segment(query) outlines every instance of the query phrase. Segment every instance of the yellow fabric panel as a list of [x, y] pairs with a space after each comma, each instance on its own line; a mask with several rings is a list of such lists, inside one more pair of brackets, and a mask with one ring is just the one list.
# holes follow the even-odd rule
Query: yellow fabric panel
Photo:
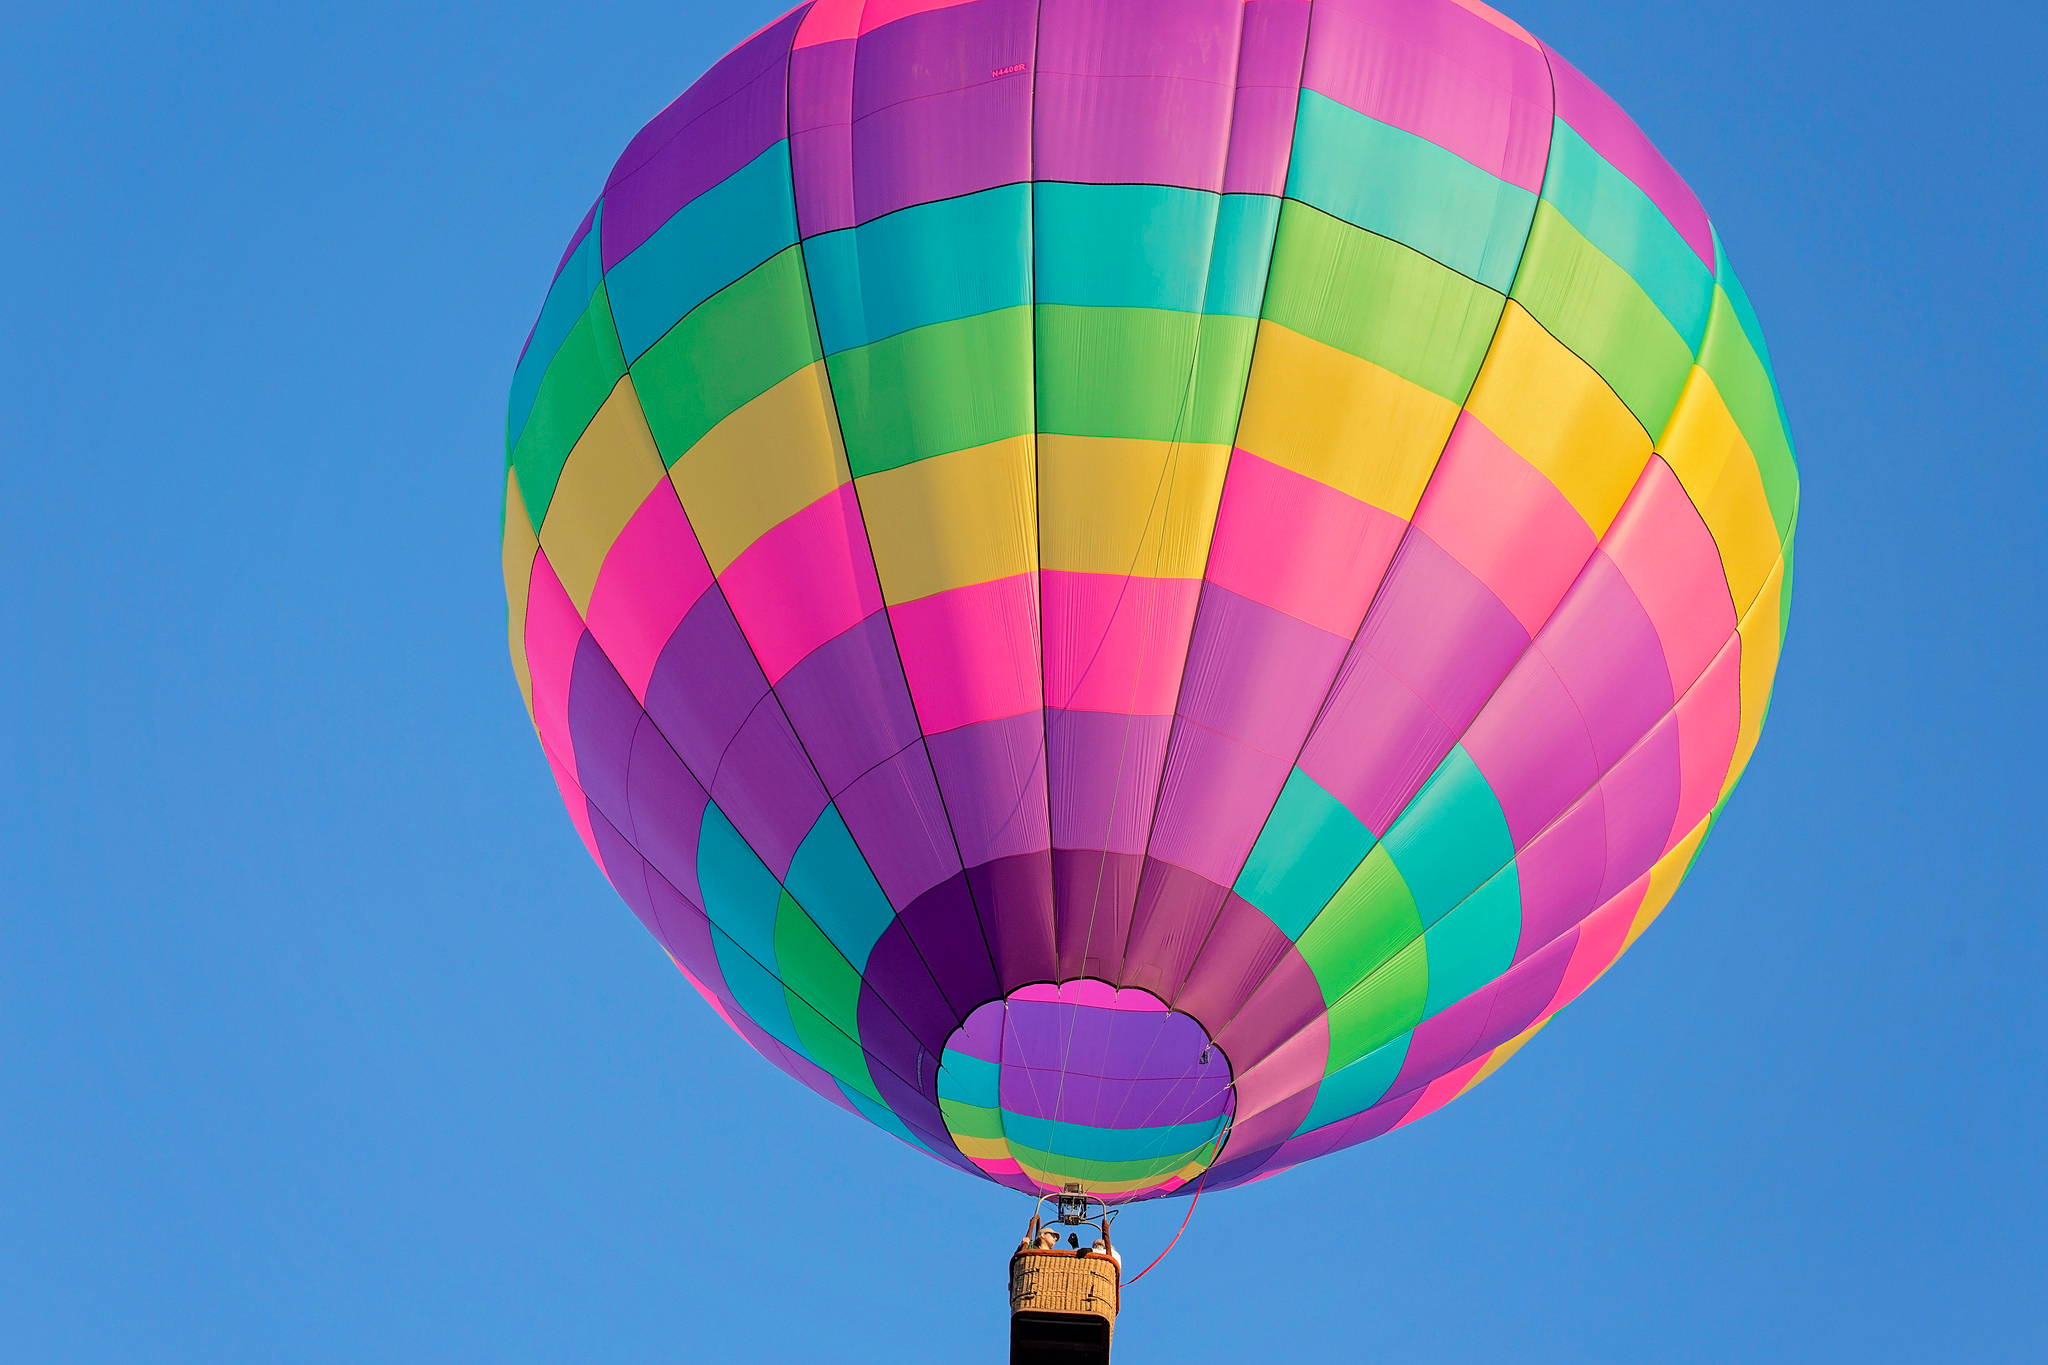
[[966, 450], [939, 455], [859, 478], [856, 486], [884, 597], [891, 604], [918, 599], [953, 587], [979, 583], [1035, 570], [1037, 531], [1033, 436], [1026, 434]]
[[1546, 1015], [1541, 1017], [1518, 1035], [1498, 1045], [1459, 1093], [1461, 1097], [1496, 1072], [1555, 1016]]
[[1238, 432], [1238, 443], [1242, 448], [1405, 519], [1411, 518], [1458, 415], [1457, 405], [1379, 366], [1262, 319]]
[[1004, 1138], [979, 1138], [954, 1134], [949, 1134], [955, 1146], [963, 1155], [976, 1160], [1010, 1160], [1012, 1155]]
[[[1102, 1195], [1127, 1192], [1136, 1189], [1148, 1188], [1176, 1178], [1184, 1183], [1196, 1179], [1205, 1167], [1200, 1160], [1191, 1162], [1177, 1170], [1149, 1177], [1125, 1181], [1104, 1181], [1086, 1180], [1082, 1182], [1087, 1192]], [[1057, 1188], [1062, 1186], [1069, 1177], [1039, 1169], [1018, 1158], [1020, 1169], [1030, 1178], [1048, 1187]], [[1014, 1159], [1014, 1153], [1006, 1153]]]
[[1712, 821], [1712, 815], [1703, 818], [1690, 833], [1652, 866], [1648, 888], [1636, 912], [1617, 957], [1628, 949], [1644, 931], [1661, 913], [1676, 891]]
[[579, 613], [586, 613], [599, 568], [621, 530], [663, 477], [662, 462], [647, 427], [630, 377], [621, 378], [568, 455], [538, 539]]
[[1465, 407], [1498, 437], [1548, 477], [1598, 535], [1603, 536], [1648, 462], [1651, 442], [1637, 419], [1593, 369], [1557, 340], [1517, 303], [1510, 299]]
[[1783, 575], [1783, 560], [1776, 561], [1764, 586], [1738, 628], [1741, 638], [1741, 718], [1734, 755], [1721, 795], [1724, 799], [1739, 777], [1756, 747], [1768, 703], [1780, 652], [1780, 593]]
[[669, 474], [715, 573], [720, 574], [761, 535], [847, 481], [850, 477], [825, 366], [820, 361], [794, 373], [724, 418], [676, 460]]
[[1757, 463], [1710, 376], [1696, 365], [1659, 446], [1659, 452], [1673, 469], [1717, 543], [1738, 615], [1747, 612], [1779, 557], [1781, 548]]
[[1049, 434], [1038, 437], [1039, 535], [1042, 565], [1045, 569], [1149, 577], [1198, 579], [1203, 575], [1229, 455], [1228, 446]]
[[533, 708], [531, 679], [524, 643], [524, 630], [533, 561], [539, 542], [531, 527], [514, 472], [508, 468], [502, 556], [508, 613], [508, 644], [516, 679], [530, 716]]

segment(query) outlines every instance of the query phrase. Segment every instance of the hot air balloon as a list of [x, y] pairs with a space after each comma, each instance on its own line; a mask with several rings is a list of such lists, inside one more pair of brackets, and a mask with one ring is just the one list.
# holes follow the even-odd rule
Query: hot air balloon
[[570, 242], [511, 382], [503, 545], [513, 668], [572, 822], [607, 878], [710, 1006], [763, 1056], [821, 1096], [958, 1170], [1031, 1194], [1076, 1193], [1111, 1205], [1266, 1177], [1426, 1116], [1486, 1078], [1614, 962], [1667, 904], [1758, 740], [1786, 621], [1799, 481], [1763, 336], [1700, 202], [1620, 108], [1557, 53], [1475, 0], [815, 0], [742, 42], [633, 138]]

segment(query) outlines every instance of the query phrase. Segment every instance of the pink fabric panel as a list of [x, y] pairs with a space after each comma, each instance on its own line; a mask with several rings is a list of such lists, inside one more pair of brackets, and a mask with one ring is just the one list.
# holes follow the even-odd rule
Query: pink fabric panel
[[1556, 816], [1596, 783], [1601, 772], [1590, 734], [1574, 700], [1551, 662], [1534, 648], [1522, 658], [1461, 741], [1501, 803], [1515, 846], [1523, 847]]
[[1612, 562], [1596, 554], [1533, 645], [1550, 661], [1570, 691], [1592, 740], [1602, 769], [1612, 766], [1669, 710], [1674, 700], [1662, 646], [1647, 613]]
[[1420, 1097], [1395, 1126], [1404, 1126], [1437, 1111], [1458, 1097], [1484, 1063], [1483, 1057], [1464, 1064], [1431, 1082], [1421, 1090]]
[[1717, 267], [1708, 216], [1691, 190], [1628, 115], [1613, 100], [1546, 44], [1543, 48], [1554, 79], [1556, 116], [1571, 126], [1600, 155], [1643, 190], [1712, 271]]
[[971, 2], [971, 0], [868, 0], [860, 12], [858, 33], [864, 35], [886, 24], [916, 15]]
[[1049, 707], [1143, 715], [1165, 715], [1173, 712], [1200, 589], [1199, 580], [1132, 577], [1046, 570], [1039, 576], [1045, 627], [1045, 700]]
[[1602, 791], [1596, 788], [1517, 853], [1515, 861], [1522, 899], [1522, 927], [1514, 957], [1518, 963], [1571, 929], [1599, 904], [1599, 893], [1607, 866], [1607, 818]]
[[1240, 1072], [1236, 1083], [1237, 1107], [1229, 1141], [1231, 1146], [1247, 1152], [1278, 1144], [1292, 1134], [1313, 1106], [1313, 1097], [1326, 1068], [1329, 1051], [1329, 1022], [1327, 1013], [1318, 1013], [1309, 1025], [1292, 1036], [1247, 1072]]
[[571, 769], [557, 756], [553, 747], [543, 740], [543, 751], [567, 809], [586, 847], [602, 871], [604, 864], [595, 840], [590, 820], [587, 799], [576, 783]]
[[1345, 639], [1353, 638], [1407, 526], [1402, 519], [1276, 464], [1237, 449], [1233, 454], [1219, 509], [1206, 575], [1210, 581]]
[[1245, 0], [1227, 161], [1222, 185], [1225, 193], [1282, 194], [1288, 169], [1310, 13], [1309, 0]]
[[1551, 136], [1551, 87], [1542, 53], [1516, 36], [1452, 0], [1321, 0], [1314, 10], [1303, 85], [1371, 117], [1424, 138], [1503, 179], [1534, 192], [1540, 190]]
[[574, 662], [585, 625], [543, 551], [536, 551], [531, 574], [525, 624], [525, 644], [533, 695], [534, 722], [542, 741], [575, 779], [577, 772], [567, 712]]
[[1676, 716], [1667, 716], [1603, 778], [1601, 785], [1606, 817], [1606, 868], [1598, 896], [1602, 901], [1617, 894], [1638, 876], [1648, 871], [1664, 850], [1677, 811], [1680, 793], [1680, 737]]
[[736, 618], [771, 685], [815, 649], [858, 623], [883, 605], [855, 495], [851, 484], [833, 490], [764, 534], [729, 565], [719, 581]]
[[1663, 459], [1654, 455], [1602, 542], [1601, 552], [1613, 561], [1648, 614], [1660, 637], [1675, 695], [1683, 695], [1735, 631], [1737, 622], [1717, 544], [1678, 480]]
[[1646, 873], [1583, 920], [1579, 927], [1579, 936], [1569, 965], [1553, 999], [1545, 1011], [1545, 1016], [1554, 1014], [1570, 1003], [1610, 965], [1620, 953], [1637, 909], [1647, 891], [1649, 879]]
[[1668, 852], [1711, 812], [1719, 797], [1735, 752], [1741, 717], [1740, 670], [1740, 636], [1733, 636], [1675, 708], [1681, 755], [1681, 779], [1677, 811], [1663, 851]]
[[1039, 661], [1039, 632], [1036, 575], [1029, 573], [952, 589], [888, 608], [904, 670], [922, 729], [928, 736], [964, 725], [1040, 709], [1043, 703]]
[[1417, 510], [1414, 523], [1496, 594], [1532, 636], [1540, 630], [1596, 547], [1593, 532], [1569, 502], [1545, 476], [1468, 412], [1461, 414]]
[[595, 583], [588, 611], [590, 631], [638, 700], [644, 703], [646, 686], [660, 653], [685, 615], [712, 581], [709, 567], [671, 486], [664, 478], [623, 528], [607, 555]]

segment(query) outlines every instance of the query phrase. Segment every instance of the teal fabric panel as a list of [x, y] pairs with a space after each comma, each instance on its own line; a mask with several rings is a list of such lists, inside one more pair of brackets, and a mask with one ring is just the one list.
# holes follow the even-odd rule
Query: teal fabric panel
[[1413, 1035], [1411, 1030], [1388, 1042], [1323, 1079], [1310, 1112], [1296, 1131], [1297, 1136], [1360, 1113], [1382, 1099], [1397, 1077], [1404, 1062]]
[[1286, 194], [1347, 222], [1402, 243], [1503, 294], [1509, 292], [1538, 196], [1492, 175], [1428, 140], [1360, 114], [1312, 90], [1301, 94]]
[[1542, 194], [1584, 237], [1631, 276], [1697, 356], [1712, 305], [1714, 279], [1698, 255], [1642, 189], [1609, 164], [1567, 123], [1554, 119], [1554, 134]]
[[1425, 1020], [1488, 984], [1511, 966], [1521, 930], [1521, 908], [1518, 869], [1511, 863], [1424, 933], [1428, 970], [1428, 988], [1423, 1011]]
[[959, 319], [1027, 303], [1031, 297], [1031, 186], [1016, 183], [952, 199], [905, 208], [860, 226], [808, 238], [803, 242], [810, 288], [824, 350], [829, 355], [876, 342], [922, 326]]
[[994, 1110], [1000, 1106], [1000, 1064], [949, 1049], [944, 1052], [937, 1080], [938, 1094], [941, 1099]]
[[765, 966], [775, 964], [774, 933], [783, 887], [743, 839], [715, 803], [707, 806], [701, 825], [697, 868], [705, 911], [713, 926], [731, 937], [748, 954]]
[[601, 202], [585, 237], [564, 264], [550, 288], [526, 348], [515, 369], [508, 405], [507, 450], [512, 450], [530, 414], [548, 365], [586, 310], [602, 278], [598, 240], [602, 222]]
[[1256, 318], [1260, 315], [1268, 268], [1273, 251], [1281, 202], [1277, 196], [1233, 194], [1222, 196], [1218, 211], [1216, 236], [1211, 255], [1204, 312]]
[[787, 874], [786, 887], [820, 929], [855, 969], [860, 971], [877, 940], [894, 919], [894, 911], [834, 806], [828, 804], [797, 850]]
[[1292, 939], [1298, 939], [1375, 844], [1373, 833], [1340, 802], [1297, 768], [1292, 771], [1236, 883], [1234, 892], [1263, 912]]
[[1034, 262], [1036, 300], [1044, 304], [1157, 309], [1257, 317], [1279, 201], [1269, 196], [1229, 195], [1169, 186], [1044, 182], [1035, 187]]
[[715, 955], [728, 990], [739, 1007], [756, 1026], [799, 1056], [811, 1060], [801, 1043], [790, 1015], [784, 985], [745, 948], [713, 923], [711, 933]]
[[1461, 744], [1448, 753], [1433, 776], [1390, 829], [1383, 843], [1413, 896], [1425, 930], [1437, 922], [1513, 859], [1514, 848], [1506, 821], [1495, 794]]
[[1099, 1161], [1128, 1161], [1172, 1155], [1193, 1151], [1212, 1139], [1222, 1127], [1217, 1120], [1151, 1127], [1105, 1128], [1002, 1111], [1003, 1136], [1012, 1144], [1075, 1158]]
[[640, 246], [613, 266], [606, 276], [622, 350], [633, 361], [695, 307], [798, 240], [787, 142], [778, 143], [676, 212]]
[[[929, 1145], [904, 1123], [895, 1113], [866, 1095], [840, 1082], [839, 1089], [871, 1123], [905, 1142], [922, 1150], [930, 1150]], [[960, 1160], [956, 1154], [951, 1160]]]

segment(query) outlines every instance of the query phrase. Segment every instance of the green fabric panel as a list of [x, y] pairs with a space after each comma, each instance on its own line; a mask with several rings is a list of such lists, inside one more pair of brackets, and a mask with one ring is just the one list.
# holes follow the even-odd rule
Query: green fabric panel
[[1412, 893], [1423, 925], [1432, 926], [1513, 859], [1514, 849], [1507, 823], [1494, 792], [1461, 744], [1452, 749], [1431, 778], [1389, 830], [1382, 843]]
[[923, 327], [835, 355], [827, 361], [849, 462], [856, 478], [936, 455], [973, 448], [1032, 430], [1032, 342], [1030, 309], [1015, 307]]
[[1779, 618], [1781, 650], [1789, 625], [1789, 617], [1792, 594], [1797, 513], [1795, 508], [1793, 523], [1787, 530], [1782, 546], [1783, 567], [1781, 575], [1779, 606]]
[[1567, 123], [1557, 118], [1541, 196], [1606, 256], [1628, 272], [1691, 348], [1697, 348], [1705, 332], [1715, 279], [1697, 253], [1643, 190], [1609, 163]]
[[775, 931], [775, 964], [789, 997], [789, 1011], [809, 1054], [834, 1077], [864, 1091], [879, 1101], [860, 1043], [857, 1009], [862, 979], [801, 906], [785, 891], [780, 898]]
[[1167, 310], [1040, 305], [1037, 310], [1037, 423], [1041, 433], [1229, 444], [1234, 440], [1255, 335], [1256, 321], [1247, 317], [1193, 314]]
[[1422, 936], [1424, 926], [1408, 887], [1383, 844], [1372, 849], [1300, 937], [1299, 950], [1317, 978], [1327, 1004], [1333, 1005], [1358, 983]]
[[593, 293], [588, 309], [570, 330], [543, 375], [530, 413], [510, 456], [529, 518], [536, 529], [543, 521], [560, 473], [572, 448], [626, 370], [611, 319], [605, 290], [601, 287]]
[[1289, 201], [1283, 205], [1263, 315], [1285, 327], [1375, 363], [1455, 403], [1463, 404], [1489, 347], [1504, 306], [1504, 297], [1403, 244], [1352, 226], [1319, 210]]
[[582, 317], [604, 278], [600, 269], [599, 238], [602, 229], [603, 207], [601, 201], [593, 212], [592, 225], [576, 248], [570, 253], [549, 290], [542, 309], [515, 370], [508, 405], [506, 445], [507, 459], [530, 413], [541, 378], [576, 322]]
[[800, 247], [790, 247], [701, 303], [634, 362], [631, 371], [651, 433], [666, 464], [672, 465], [723, 418], [820, 356], [805, 283]]
[[1030, 1147], [1010, 1139], [1009, 1147], [1016, 1159], [1035, 1168], [1057, 1173], [1067, 1178], [1106, 1183], [1147, 1180], [1168, 1175], [1193, 1161], [1213, 1161], [1213, 1144], [1205, 1143], [1192, 1151], [1143, 1160], [1117, 1161], [1092, 1160]]
[[1692, 368], [1694, 352], [1634, 279], [1588, 241], [1549, 203], [1539, 203], [1527, 247], [1511, 293], [1552, 335], [1588, 363], [1627, 405], [1653, 439], [1662, 433]]
[[1296, 1130], [1297, 1136], [1360, 1113], [1382, 1099], [1397, 1077], [1404, 1062], [1412, 1039], [1412, 1032], [1400, 1036], [1326, 1076], [1319, 1086], [1311, 1111]]
[[1377, 842], [1371, 832], [1341, 803], [1298, 768], [1293, 770], [1235, 884], [1236, 893], [1263, 912], [1292, 939], [1298, 939]]
[[943, 1054], [936, 1084], [940, 1098], [987, 1108], [999, 1108], [1001, 1068], [998, 1064], [948, 1048]]
[[1518, 871], [1511, 863], [1425, 933], [1429, 966], [1428, 992], [1424, 1004], [1425, 1020], [1488, 984], [1512, 965], [1521, 930], [1521, 902]]
[[1429, 967], [1425, 940], [1419, 936], [1342, 998], [1328, 1011], [1331, 1036], [1327, 1070], [1340, 1070], [1414, 1028], [1421, 1021], [1428, 990]]
[[1748, 337], [1726, 291], [1718, 290], [1699, 364], [1710, 376], [1755, 457], [1781, 543], [1788, 538], [1798, 499], [1798, 473], [1772, 382]]
[[970, 1104], [941, 1095], [939, 1102], [940, 1110], [949, 1132], [961, 1137], [988, 1139], [1000, 1139], [1004, 1137], [1003, 1118], [999, 1108]]
[[1716, 261], [1716, 279], [1721, 288], [1729, 295], [1730, 302], [1767, 374], [1775, 386], [1775, 371], [1765, 338], [1751, 303], [1730, 265], [1723, 242], [1710, 223]]
[[809, 1057], [790, 1016], [787, 994], [780, 980], [722, 929], [713, 923], [711, 931], [715, 955], [728, 990], [743, 1013], [762, 1031], [800, 1056]]

